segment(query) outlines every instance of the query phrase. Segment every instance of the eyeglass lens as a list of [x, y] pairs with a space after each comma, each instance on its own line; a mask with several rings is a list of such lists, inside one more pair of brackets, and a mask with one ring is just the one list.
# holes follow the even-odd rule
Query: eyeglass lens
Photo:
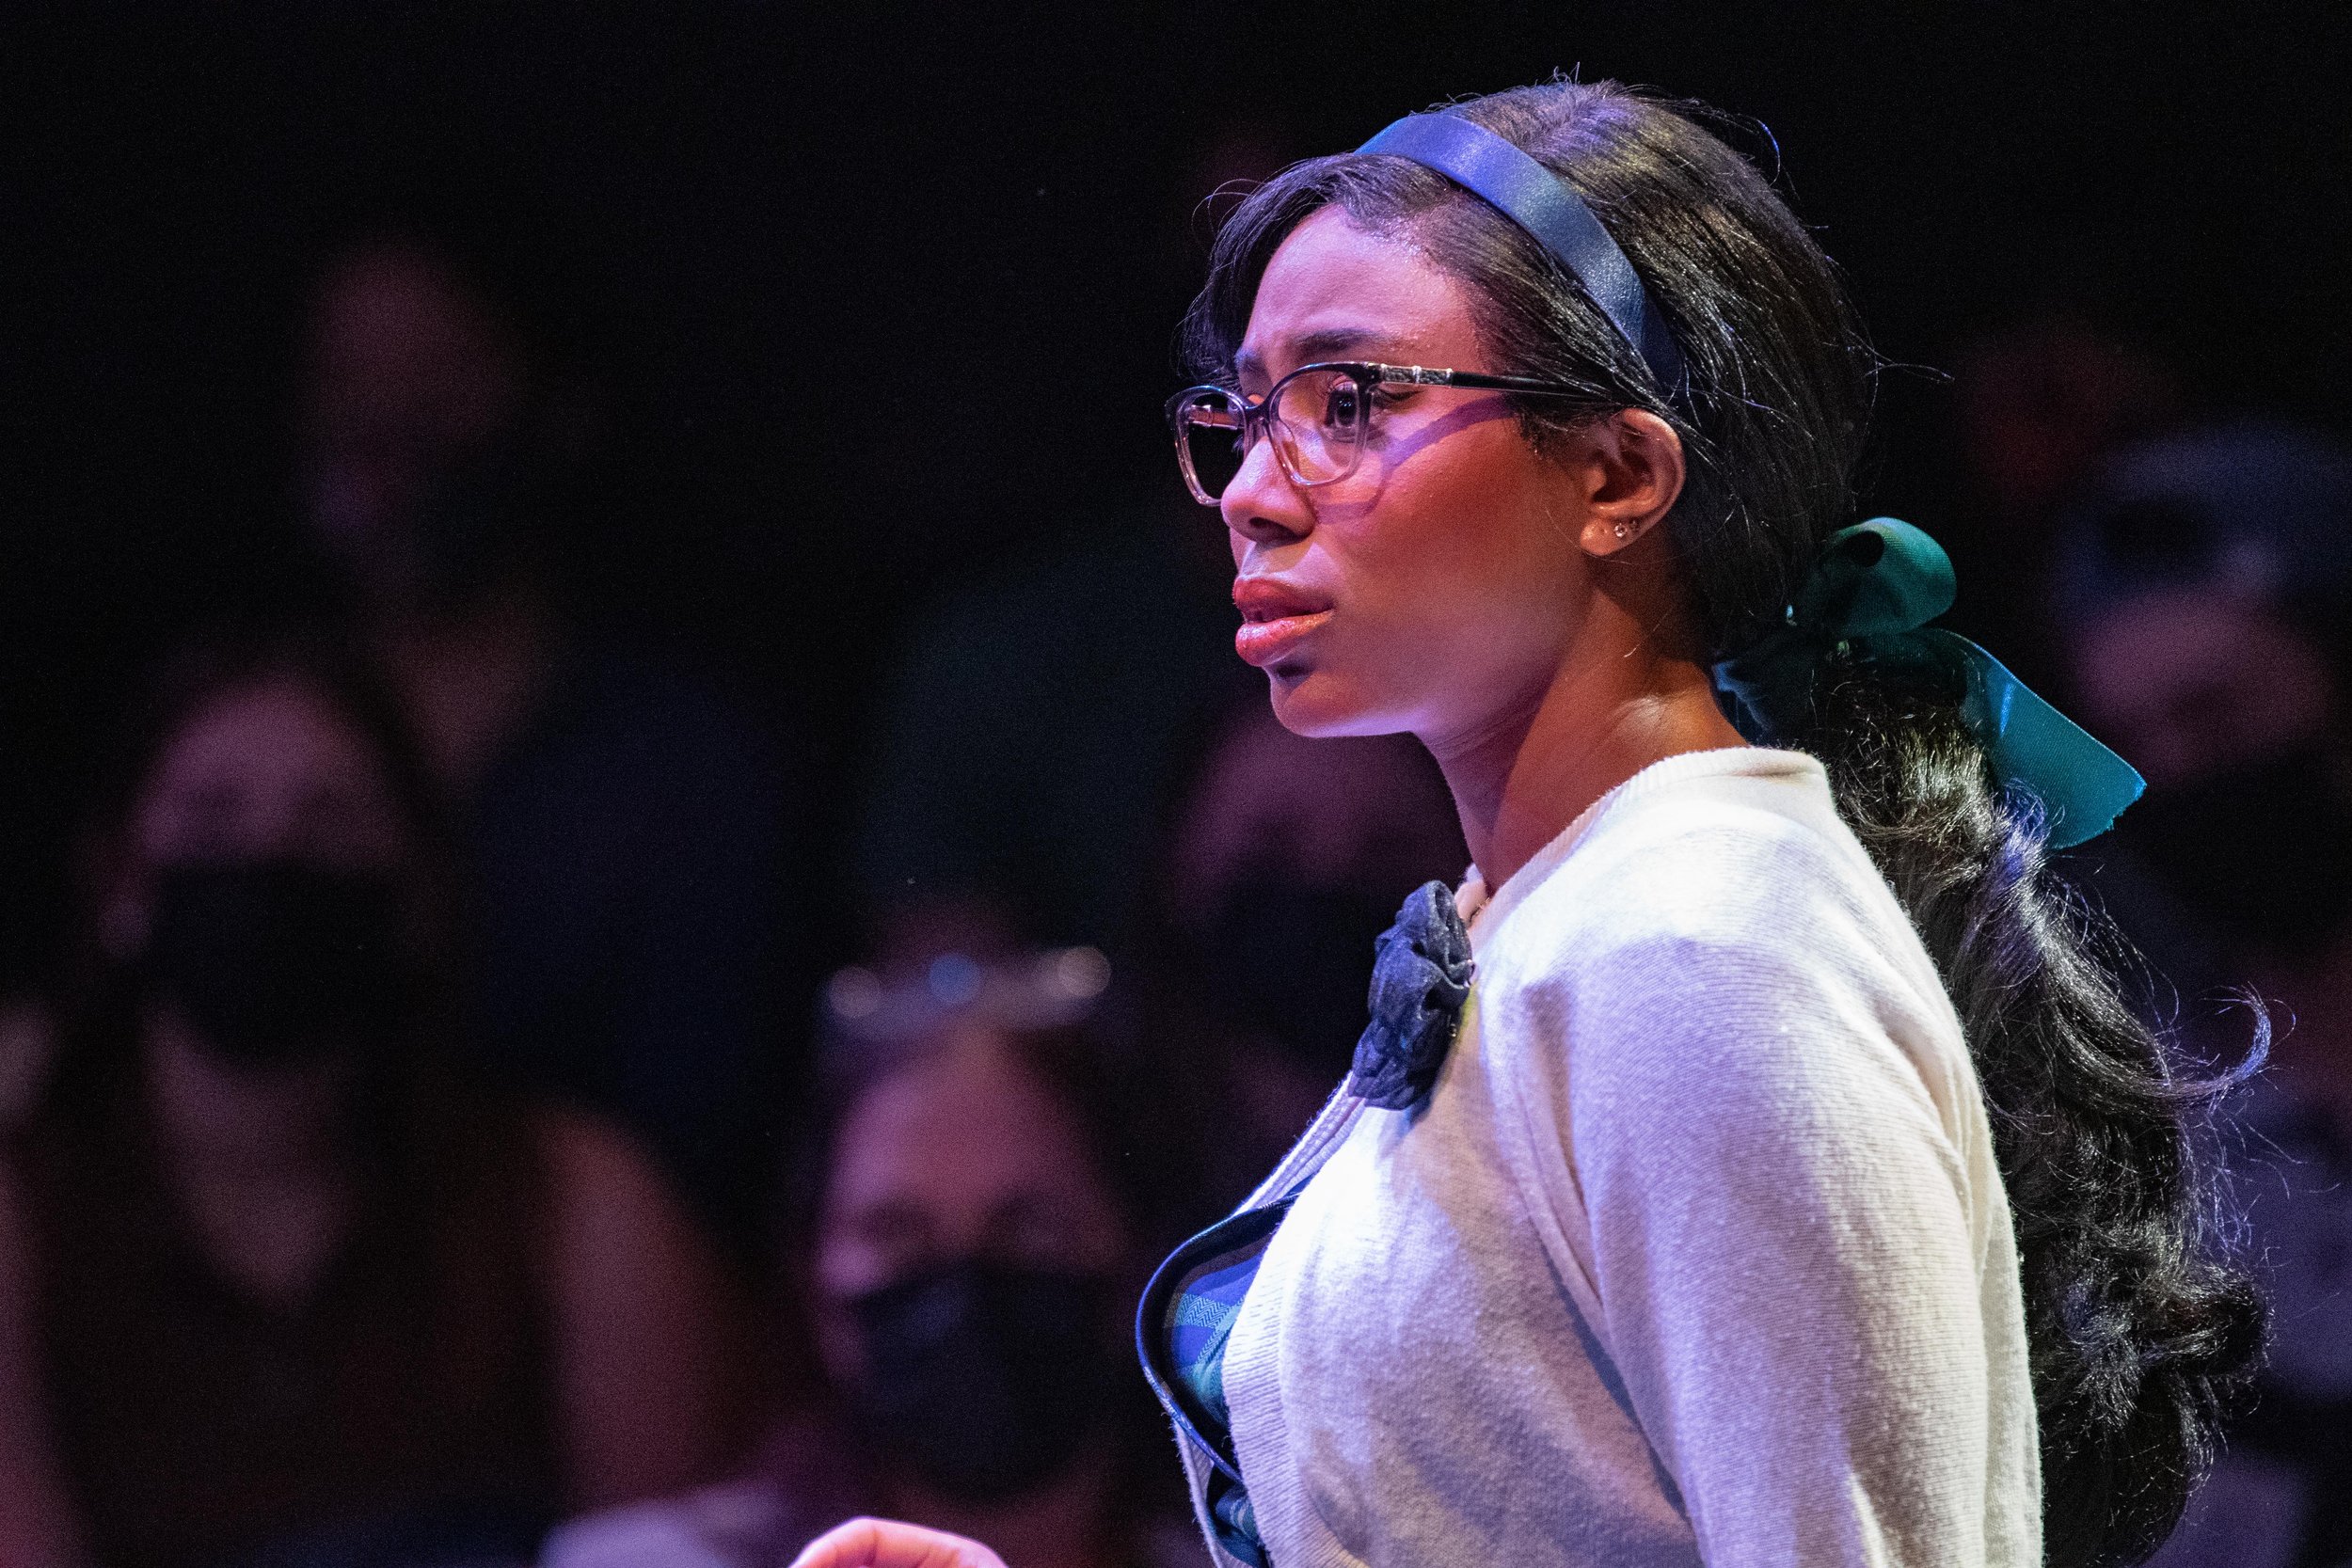
[[[1356, 467], [1369, 421], [1369, 393], [1350, 372], [1335, 370], [1315, 370], [1287, 377], [1273, 389], [1267, 421], [1284, 468], [1295, 482], [1311, 486], [1346, 477]], [[1247, 456], [1247, 417], [1237, 397], [1203, 393], [1184, 407], [1180, 420], [1189, 474], [1204, 497], [1219, 499]]]
[[1239, 400], [1225, 394], [1201, 394], [1184, 406], [1178, 419], [1186, 474], [1201, 496], [1213, 501], [1221, 496], [1238, 471], [1246, 452], [1244, 445], [1245, 416]]

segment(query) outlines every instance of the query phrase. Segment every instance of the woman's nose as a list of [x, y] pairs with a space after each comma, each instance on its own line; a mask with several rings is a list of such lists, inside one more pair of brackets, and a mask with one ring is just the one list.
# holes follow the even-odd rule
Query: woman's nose
[[1231, 532], [1256, 543], [1280, 543], [1302, 537], [1312, 530], [1314, 517], [1298, 487], [1293, 483], [1278, 459], [1272, 437], [1262, 437], [1251, 446], [1219, 500], [1221, 515]]

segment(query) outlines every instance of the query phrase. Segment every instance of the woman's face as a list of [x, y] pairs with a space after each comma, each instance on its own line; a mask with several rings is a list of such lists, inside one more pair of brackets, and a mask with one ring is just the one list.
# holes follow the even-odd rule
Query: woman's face
[[150, 932], [156, 873], [174, 866], [293, 860], [343, 872], [385, 870], [405, 863], [412, 847], [375, 749], [328, 699], [300, 679], [284, 676], [223, 691], [196, 709], [167, 742], [135, 804], [122, 869], [104, 909], [101, 933], [104, 948], [119, 957], [140, 951]]
[[319, 291], [309, 329], [306, 434], [309, 448], [310, 519], [329, 549], [364, 576], [386, 583], [419, 569], [411, 524], [418, 504], [453, 466], [513, 422], [525, 393], [524, 370], [517, 346], [492, 307], [428, 250], [396, 241], [364, 245], [337, 261]]
[[2196, 784], [2241, 763], [2263, 761], [2324, 736], [2337, 699], [2324, 654], [2279, 614], [2258, 600], [2203, 589], [2175, 588], [2151, 591], [2100, 614], [2074, 633], [2074, 675], [2086, 723], [2139, 768], [2153, 792]]
[[407, 846], [402, 817], [373, 746], [327, 699], [300, 680], [288, 676], [225, 691], [198, 709], [166, 745], [136, 804], [133, 825], [134, 858], [144, 868], [188, 863], [294, 859], [344, 871], [382, 869], [399, 863]]
[[[1570, 469], [1533, 448], [1503, 394], [1441, 388], [1385, 388], [1359, 468], [1346, 480], [1305, 489], [1289, 481], [1265, 440], [1256, 445], [1220, 501], [1236, 564], [1244, 657], [1268, 672], [1276, 713], [1292, 731], [1317, 736], [1412, 732], [1440, 751], [1528, 711], [1561, 668], [1589, 567], [1578, 543], [1586, 507]], [[1368, 233], [1333, 207], [1303, 221], [1273, 256], [1259, 288], [1236, 367], [1242, 391], [1256, 398], [1290, 370], [1316, 361], [1362, 360], [1498, 372], [1474, 325], [1466, 291], [1405, 238]]]
[[[258, 679], [216, 693], [195, 708], [165, 742], [135, 801], [98, 938], [118, 962], [140, 961], [153, 1022], [171, 1022], [159, 1037], [167, 1093], [200, 1094], [210, 1074], [193, 1072], [198, 1059], [273, 1073], [386, 1035], [406, 1020], [415, 975], [408, 966], [400, 874], [411, 863], [413, 844], [377, 750], [326, 692], [297, 676]], [[303, 1092], [334, 1093], [334, 1085], [314, 1082]]]
[[850, 1302], [929, 1270], [969, 1260], [1083, 1276], [1111, 1274], [1127, 1263], [1125, 1225], [1074, 1114], [1006, 1042], [986, 1030], [971, 1029], [873, 1085], [857, 1100], [838, 1129], [819, 1224], [814, 1273], [820, 1339], [830, 1372], [842, 1383], [855, 1381], [857, 1351], [847, 1310]]

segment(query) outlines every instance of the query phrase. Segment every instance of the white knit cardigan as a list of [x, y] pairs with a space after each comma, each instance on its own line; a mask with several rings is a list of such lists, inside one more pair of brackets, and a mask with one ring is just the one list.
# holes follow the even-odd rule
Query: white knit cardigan
[[1886, 884], [1835, 811], [1820, 764], [1797, 753], [1741, 748], [1660, 762], [1605, 797], [1490, 897], [1474, 873], [1460, 895], [1479, 965], [1460, 1032], [1431, 1098], [1410, 1113], [1372, 1109], [1342, 1093], [1253, 1202], [1314, 1171], [1266, 1254], [1231, 1339], [1224, 1370], [1240, 1465], [1274, 1568], [1644, 1568], [2032, 1567], [2040, 1562], [2040, 1480], [2015, 1242], [1978, 1081], [1937, 973]]

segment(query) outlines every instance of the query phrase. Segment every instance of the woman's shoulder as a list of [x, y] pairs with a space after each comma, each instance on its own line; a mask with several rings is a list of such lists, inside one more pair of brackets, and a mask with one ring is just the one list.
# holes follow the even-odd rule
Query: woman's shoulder
[[1884, 879], [1836, 813], [1817, 767], [1787, 770], [1785, 787], [1665, 791], [1597, 827], [1480, 947], [1477, 982], [1484, 1052], [1517, 1092], [1586, 1109], [1579, 1124], [1652, 1137], [1670, 1117], [1674, 1138], [1788, 1135], [1811, 1148], [1820, 1117], [1853, 1115], [1958, 1139], [1981, 1119], [1963, 1029], [1932, 961]]
[[1868, 947], [1910, 939], [1910, 927], [1880, 873], [1836, 811], [1819, 763], [1797, 752], [1726, 753], [1723, 765], [1654, 779], [1655, 768], [1630, 782], [1523, 897], [1487, 944], [1548, 969], [1561, 962], [1663, 942], [1738, 950], [1858, 942]]
[[1742, 768], [1633, 799], [1599, 821], [1479, 945], [1481, 1006], [1493, 1022], [1549, 1037], [1570, 1029], [1591, 1048], [1620, 1032], [1657, 1052], [1677, 1037], [1676, 1055], [1709, 1054], [1723, 1039], [1791, 1031], [1824, 1035], [1820, 1051], [1771, 1059], [1795, 1067], [1832, 1068], [1853, 1053], [1828, 1048], [1829, 1025], [1843, 1019], [1902, 1043], [1900, 1054], [1937, 1079], [1956, 1078], [1965, 1055], [1961, 1028], [1934, 965], [1886, 880], [1836, 811], [1818, 763], [1790, 752], [1746, 758]]

